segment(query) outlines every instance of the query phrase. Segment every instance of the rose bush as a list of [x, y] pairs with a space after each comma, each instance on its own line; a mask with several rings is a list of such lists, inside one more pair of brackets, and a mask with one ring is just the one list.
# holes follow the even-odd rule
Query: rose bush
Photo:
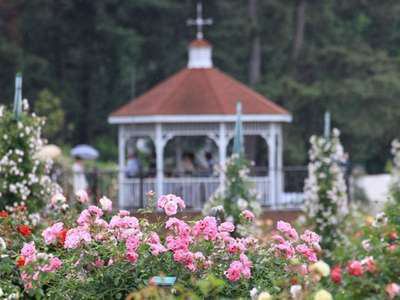
[[[101, 298], [123, 298], [131, 292], [139, 293], [150, 286], [152, 276], [177, 276], [176, 286], [169, 293], [177, 298], [190, 292], [202, 294], [213, 278], [223, 287], [214, 292], [220, 297], [236, 298], [263, 297], [267, 294], [288, 297], [294, 290], [303, 297], [312, 296], [319, 288], [322, 278], [327, 274], [317, 265], [320, 237], [313, 232], [307, 230], [300, 235], [289, 223], [278, 222], [274, 238], [269, 244], [262, 244], [252, 236], [236, 237], [232, 235], [236, 226], [230, 221], [220, 222], [214, 217], [207, 216], [199, 220], [190, 221], [176, 217], [177, 210], [185, 207], [183, 200], [175, 195], [166, 195], [159, 198], [158, 207], [163, 208], [167, 216], [166, 222], [149, 223], [146, 219], [139, 219], [124, 210], [112, 213], [109, 202], [105, 197], [101, 202], [102, 208], [92, 205], [86, 206], [76, 215], [73, 208], [65, 209], [62, 195], [55, 195], [51, 203], [58, 203], [64, 210], [48, 213], [42, 228], [30, 227], [31, 233], [20, 233], [20, 241], [13, 246], [9, 245], [8, 258], [13, 264], [11, 268], [14, 275], [7, 278], [22, 295], [35, 297], [84, 299]], [[19, 233], [19, 224], [14, 224], [10, 230]], [[196, 282], [203, 282], [200, 288]]]
[[234, 234], [245, 236], [250, 232], [254, 232], [256, 226], [249, 226], [257, 215], [261, 214], [261, 207], [257, 199], [258, 198], [254, 187], [250, 181], [249, 175], [249, 162], [241, 156], [233, 154], [222, 167], [220, 171], [224, 177], [224, 181], [206, 203], [203, 210], [203, 215], [211, 215], [215, 216], [222, 221], [226, 220], [232, 222], [236, 226]]
[[347, 206], [347, 200], [346, 187], [344, 179], [344, 172], [342, 166], [345, 162], [344, 151], [339, 139], [340, 133], [338, 129], [333, 129], [331, 138], [312, 136], [310, 140], [311, 146], [309, 153], [308, 177], [305, 182], [304, 192], [305, 202], [305, 210], [307, 215], [310, 219], [310, 225], [313, 225], [315, 229], [323, 238], [321, 243], [325, 251], [325, 255], [329, 256], [330, 252], [338, 241], [340, 234], [339, 229], [340, 225], [348, 211]]
[[396, 140], [392, 145], [392, 152], [394, 156], [394, 161], [392, 173], [392, 179], [391, 195], [384, 212], [380, 213], [374, 218], [367, 216], [363, 220], [359, 218], [357, 223], [363, 223], [363, 226], [355, 226], [353, 232], [349, 232], [342, 241], [341, 245], [335, 249], [333, 256], [333, 260], [334, 267], [331, 274], [332, 287], [335, 291], [335, 299], [400, 299], [400, 192], [399, 178], [400, 172], [400, 145]]
[[29, 213], [28, 209], [24, 202], [22, 202], [3, 210], [0, 211], [0, 289], [0, 294], [7, 295], [13, 297], [19, 297], [22, 291], [20, 283], [20, 275], [17, 266], [23, 263], [22, 259], [18, 260], [18, 253], [24, 243], [31, 241], [34, 237], [34, 233], [40, 227], [41, 217], [38, 213]]
[[0, 210], [5, 208], [5, 206], [28, 200], [27, 205], [29, 210], [34, 211], [40, 209], [45, 204], [52, 193], [57, 189], [56, 185], [52, 183], [48, 175], [52, 161], [42, 161], [35, 156], [45, 143], [41, 136], [42, 128], [44, 124], [44, 119], [40, 118], [33, 113], [29, 114], [29, 106], [27, 100], [24, 100], [22, 106], [23, 110], [18, 120], [14, 119], [14, 114], [4, 106], [0, 106], [0, 206]]

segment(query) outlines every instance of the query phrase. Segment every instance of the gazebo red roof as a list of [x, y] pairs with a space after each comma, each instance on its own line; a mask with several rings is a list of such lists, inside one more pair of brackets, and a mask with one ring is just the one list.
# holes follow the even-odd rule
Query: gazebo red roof
[[237, 101], [241, 101], [242, 105], [243, 114], [280, 114], [289, 115], [289, 112], [235, 79], [215, 68], [185, 68], [157, 85], [145, 93], [114, 111], [110, 116], [114, 117], [137, 116], [162, 115], [234, 115], [236, 112], [236, 105]]

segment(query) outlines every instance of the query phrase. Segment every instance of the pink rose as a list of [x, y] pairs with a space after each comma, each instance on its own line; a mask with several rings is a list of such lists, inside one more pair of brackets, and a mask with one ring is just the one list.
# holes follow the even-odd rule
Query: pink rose
[[118, 216], [121, 217], [129, 216], [130, 214], [130, 212], [126, 210], [119, 210]]
[[204, 237], [205, 240], [215, 240], [217, 236], [218, 232], [217, 223], [216, 219], [213, 217], [208, 216], [204, 218], [204, 219], [197, 222], [196, 223], [193, 228], [193, 235], [196, 237]]
[[389, 299], [393, 299], [398, 295], [400, 294], [400, 285], [395, 283], [391, 283], [386, 286], [385, 290], [389, 296]]
[[294, 228], [288, 223], [283, 221], [278, 221], [277, 224], [277, 230], [285, 234], [289, 239], [294, 240], [298, 240], [298, 234]]
[[318, 260], [315, 251], [311, 248], [310, 248], [305, 244], [301, 244], [296, 246], [296, 251], [304, 256], [311, 262], [315, 262]]
[[177, 209], [178, 207], [176, 202], [172, 201], [169, 201], [165, 204], [164, 209], [165, 213], [169, 216], [174, 215], [177, 213]]
[[125, 242], [126, 248], [129, 252], [136, 251], [140, 244], [140, 240], [138, 236], [134, 235], [132, 235], [128, 237]]
[[223, 223], [218, 226], [218, 230], [221, 232], [233, 232], [235, 229], [235, 227], [232, 222], [225, 222]]
[[136, 263], [136, 262], [138, 258], [138, 254], [136, 252], [132, 251], [128, 251], [126, 254], [126, 258], [129, 262], [133, 264]]
[[59, 236], [63, 230], [63, 223], [61, 222], [59, 222], [52, 225], [52, 226], [45, 229], [42, 233], [42, 235], [45, 241], [45, 244], [49, 245], [57, 242]]
[[361, 264], [365, 267], [368, 272], [373, 273], [377, 271], [377, 266], [373, 257], [372, 256], [368, 256], [370, 257], [367, 257], [361, 261]]
[[161, 253], [167, 252], [169, 250], [161, 244], [157, 243], [153, 244], [150, 244], [150, 250], [152, 254], [152, 255], [157, 256]]
[[249, 221], [253, 221], [255, 220], [255, 216], [252, 212], [248, 210], [244, 210], [242, 213], [245, 219]]
[[245, 254], [240, 254], [240, 260], [244, 267], [246, 268], [250, 268], [252, 267], [252, 263]]
[[78, 201], [83, 204], [87, 203], [88, 201], [89, 203], [89, 197], [86, 191], [84, 190], [80, 190], [76, 192], [76, 196]]
[[284, 243], [285, 241], [285, 239], [280, 235], [273, 235], [272, 238], [273, 239], [279, 243]]
[[86, 209], [82, 211], [79, 216], [77, 220], [77, 223], [80, 225], [88, 224], [89, 223], [91, 219], [91, 215], [89, 211], [89, 210]]
[[245, 251], [246, 249], [245, 245], [240, 241], [242, 240], [236, 240], [232, 238], [229, 242], [227, 248], [227, 252], [232, 254], [237, 253], [241, 253]]
[[295, 253], [295, 249], [293, 247], [290, 243], [285, 241], [286, 242], [276, 245], [275, 247], [285, 255], [287, 259], [289, 259], [293, 257]]
[[173, 257], [175, 261], [182, 263], [187, 268], [192, 271], [194, 271], [196, 270], [195, 261], [195, 256], [192, 252], [185, 250], [179, 250], [175, 252], [174, 253]]
[[29, 243], [24, 243], [24, 245], [21, 250], [21, 254], [25, 259], [25, 265], [35, 260], [36, 260], [36, 249], [35, 244], [33, 241]]
[[180, 235], [181, 236], [189, 236], [191, 232], [191, 230], [190, 226], [183, 221], [173, 217], [167, 220], [166, 225], [165, 224], [166, 229], [170, 229], [174, 231], [175, 233]]
[[105, 263], [104, 260], [103, 260], [99, 258], [98, 257], [95, 261], [94, 266], [95, 264], [95, 267], [99, 268], [104, 266]]
[[361, 276], [363, 273], [363, 268], [361, 262], [355, 260], [348, 263], [347, 269], [350, 275], [355, 276]]
[[342, 282], [342, 271], [340, 267], [341, 266], [336, 266], [332, 269], [331, 274], [331, 279], [334, 283], [339, 284]]
[[252, 262], [248, 259], [246, 255], [242, 254], [240, 256], [240, 261], [233, 261], [230, 265], [228, 269], [225, 273], [225, 275], [228, 279], [230, 281], [234, 282], [239, 280], [242, 276], [247, 279], [251, 278], [251, 272]]
[[177, 213], [178, 208], [182, 210], [185, 208], [185, 204], [183, 200], [175, 195], [171, 194], [167, 194], [169, 195], [162, 195], [159, 199], [157, 203], [157, 207], [163, 209], [164, 209], [165, 213], [169, 216], [173, 215]]
[[62, 263], [62, 261], [57, 257], [52, 257], [49, 262], [49, 263], [39, 268], [43, 272], [53, 272], [57, 270], [57, 269], [61, 267]]
[[309, 230], [305, 230], [305, 231], [300, 237], [301, 239], [307, 243], [307, 244], [312, 245], [317, 243], [317, 244], [319, 243], [321, 238], [320, 237], [317, 233], [314, 232]]
[[64, 248], [69, 249], [75, 249], [79, 247], [82, 243], [90, 243], [92, 240], [90, 233], [88, 232], [86, 228], [82, 227], [78, 227], [70, 229], [67, 233], [64, 244]]
[[228, 279], [229, 281], [234, 282], [239, 280], [241, 276], [241, 271], [243, 267], [242, 263], [239, 261], [235, 261], [231, 263], [228, 269], [225, 273], [225, 275]]

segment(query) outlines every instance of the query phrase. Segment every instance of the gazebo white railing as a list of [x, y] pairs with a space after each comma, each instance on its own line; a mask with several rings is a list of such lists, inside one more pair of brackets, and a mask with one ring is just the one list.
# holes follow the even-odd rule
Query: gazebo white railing
[[[188, 209], [201, 210], [206, 200], [209, 199], [218, 187], [220, 183], [219, 177], [173, 177], [171, 178], [165, 178], [163, 184], [163, 189], [165, 194], [175, 194], [181, 196], [185, 201]], [[134, 179], [126, 179], [120, 188], [123, 188], [121, 192], [124, 198], [129, 205], [125, 208], [139, 208], [147, 205], [146, 200], [145, 193], [156, 188], [156, 178], [146, 178], [140, 179], [136, 178]], [[273, 207], [275, 203], [269, 202], [268, 177], [252, 177], [251, 180], [258, 194], [263, 206]]]

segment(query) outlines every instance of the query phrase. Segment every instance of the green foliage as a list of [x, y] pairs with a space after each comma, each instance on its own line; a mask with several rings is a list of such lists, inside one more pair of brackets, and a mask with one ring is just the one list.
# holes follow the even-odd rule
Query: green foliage
[[43, 135], [52, 143], [61, 141], [60, 136], [63, 129], [64, 124], [65, 114], [61, 106], [61, 99], [52, 94], [48, 89], [44, 89], [39, 93], [38, 98], [35, 102], [35, 111], [38, 115], [45, 116], [46, 120], [46, 125], [43, 129]]
[[100, 136], [94, 140], [94, 147], [98, 150], [101, 156], [100, 159], [104, 161], [115, 162], [117, 162], [118, 158], [118, 146], [116, 140], [113, 136]]

